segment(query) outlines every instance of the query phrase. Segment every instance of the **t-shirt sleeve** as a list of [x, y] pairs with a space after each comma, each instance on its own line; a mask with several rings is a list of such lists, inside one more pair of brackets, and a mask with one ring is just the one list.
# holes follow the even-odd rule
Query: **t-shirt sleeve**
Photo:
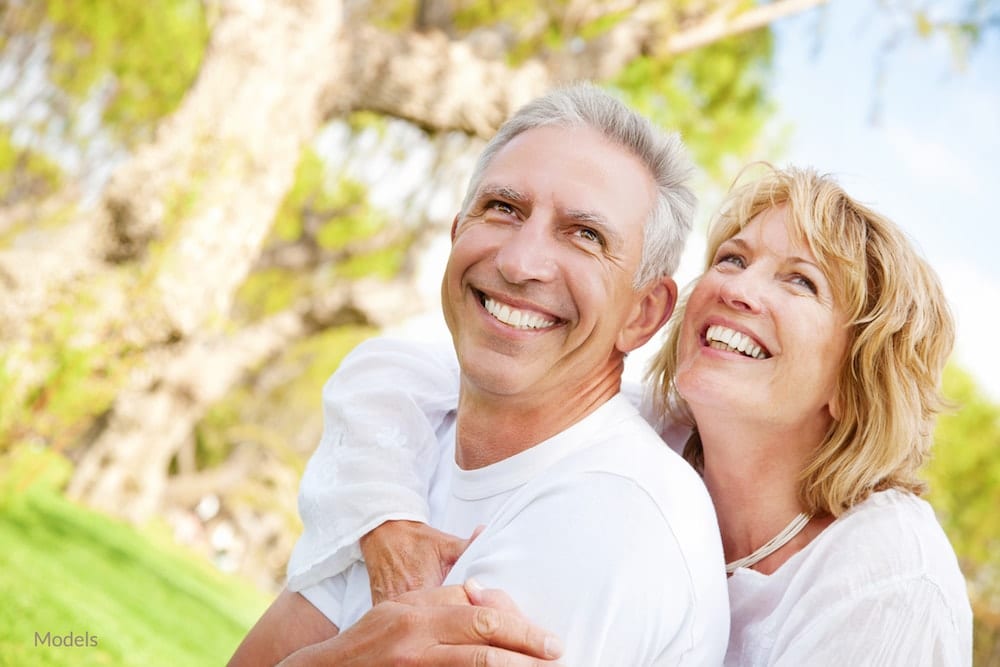
[[459, 377], [457, 361], [450, 345], [419, 343], [378, 337], [361, 344], [347, 356], [322, 390], [324, 428], [318, 447], [307, 464], [300, 485], [298, 503], [304, 530], [293, 550], [288, 567], [288, 587], [295, 592], [338, 573], [360, 558], [359, 538], [387, 519], [428, 520], [428, 486], [439, 457], [436, 431], [457, 404]]
[[456, 583], [473, 576], [486, 587], [503, 589], [510, 595], [527, 618], [558, 635], [567, 647], [562, 661], [575, 666], [684, 664], [682, 657], [692, 641], [685, 620], [693, 598], [681, 551], [664, 517], [647, 492], [630, 479], [608, 473], [590, 472], [565, 475], [547, 485], [516, 511], [502, 511], [469, 548], [445, 583]]
[[779, 633], [770, 663], [778, 667], [789, 667], [807, 664], [825, 665], [830, 664], [873, 666], [907, 665], [916, 667], [950, 665], [971, 666], [971, 636], [965, 636], [962, 627], [938, 585], [930, 578], [919, 576], [891, 579], [840, 600], [832, 600], [824, 608], [802, 609], [790, 626]]

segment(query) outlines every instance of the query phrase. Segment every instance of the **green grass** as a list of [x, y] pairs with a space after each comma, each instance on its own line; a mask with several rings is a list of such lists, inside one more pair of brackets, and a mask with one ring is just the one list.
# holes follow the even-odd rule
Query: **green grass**
[[[34, 488], [19, 493], [0, 493], [0, 667], [44, 666], [133, 665], [223, 665], [270, 598], [245, 582], [221, 574], [196, 557], [155, 536], [144, 535], [132, 527], [72, 504], [51, 490]], [[64, 636], [70, 633], [97, 638], [97, 646], [48, 647], [36, 646], [35, 633]]]

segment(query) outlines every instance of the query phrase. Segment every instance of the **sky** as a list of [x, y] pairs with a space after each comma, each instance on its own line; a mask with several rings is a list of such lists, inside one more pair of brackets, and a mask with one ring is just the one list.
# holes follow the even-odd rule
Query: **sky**
[[[899, 223], [939, 274], [957, 321], [956, 359], [995, 403], [1000, 401], [1000, 345], [994, 340], [1000, 328], [1000, 221], [988, 201], [1000, 187], [1000, 29], [960, 66], [943, 40], [921, 41], [911, 33], [884, 56], [884, 84], [877, 85], [877, 67], [883, 43], [894, 27], [870, 0], [833, 0], [824, 9], [785, 20], [775, 26], [776, 46], [772, 94], [778, 110], [765, 134], [784, 137], [785, 151], [771, 158], [779, 164], [810, 165], [835, 176], [851, 195]], [[423, 293], [435, 304], [448, 243], [442, 237], [426, 254], [425, 269], [419, 279]], [[413, 337], [440, 338], [447, 335], [436, 305], [427, 313], [389, 332]], [[701, 267], [704, 230], [695, 229], [676, 277], [683, 286]], [[638, 381], [660, 336], [627, 359], [626, 377]]]
[[[972, 374], [994, 401], [1000, 401], [1000, 348], [995, 339], [1000, 323], [1000, 221], [993, 205], [1000, 190], [1000, 30], [996, 30], [959, 66], [944, 40], [921, 41], [911, 35], [886, 55], [883, 87], [876, 86], [878, 52], [891, 26], [869, 0], [833, 0], [823, 11], [786, 20], [776, 27], [776, 62], [773, 92], [779, 108], [774, 127], [790, 126], [792, 133], [783, 161], [811, 165], [836, 175], [847, 191], [900, 224], [939, 273], [957, 321], [956, 361]], [[947, 9], [949, 1], [936, 4]]]

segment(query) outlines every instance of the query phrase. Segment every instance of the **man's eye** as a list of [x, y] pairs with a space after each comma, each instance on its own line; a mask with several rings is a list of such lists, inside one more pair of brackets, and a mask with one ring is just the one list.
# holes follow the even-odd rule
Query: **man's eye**
[[600, 234], [593, 229], [584, 227], [577, 230], [577, 235], [587, 241], [603, 245], [603, 240]]
[[502, 201], [494, 200], [487, 203], [487, 209], [491, 209], [496, 210], [503, 214], [508, 215], [513, 215], [515, 212], [512, 206]]

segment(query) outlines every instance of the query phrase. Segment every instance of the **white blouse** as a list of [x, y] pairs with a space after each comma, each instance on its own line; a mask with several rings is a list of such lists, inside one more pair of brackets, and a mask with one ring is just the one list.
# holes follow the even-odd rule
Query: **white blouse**
[[729, 578], [731, 630], [725, 665], [782, 666], [818, 665], [965, 666], [972, 662], [972, 616], [966, 587], [954, 553], [929, 504], [911, 494], [891, 490], [878, 493], [843, 514], [809, 544], [768, 576], [742, 567]]

